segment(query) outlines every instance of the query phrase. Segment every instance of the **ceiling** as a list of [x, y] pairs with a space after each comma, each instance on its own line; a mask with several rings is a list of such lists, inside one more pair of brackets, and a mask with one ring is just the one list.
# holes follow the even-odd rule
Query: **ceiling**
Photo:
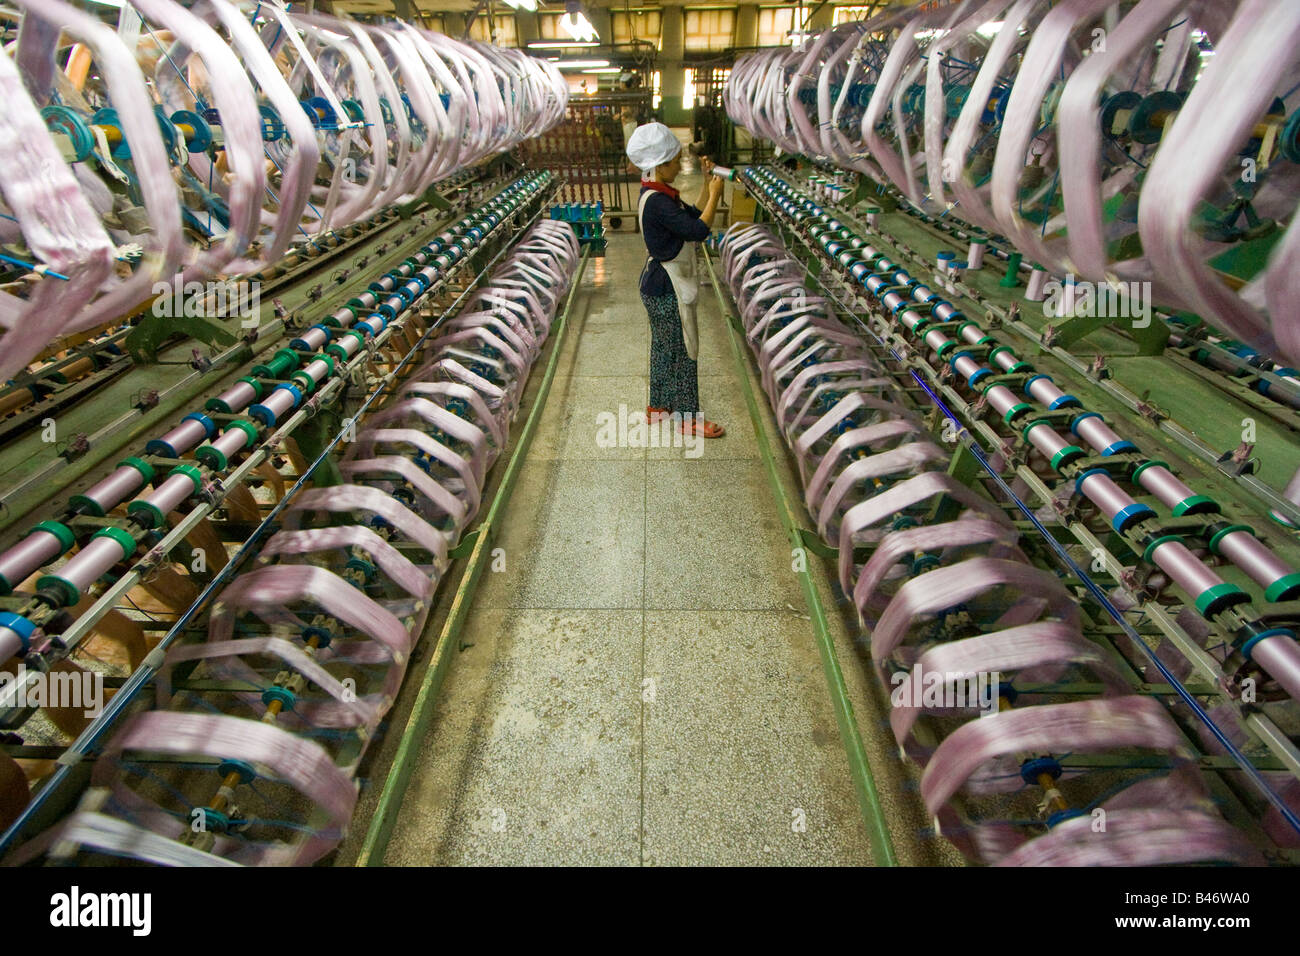
[[[410, 8], [430, 12], [456, 11], [467, 12], [475, 8], [475, 0], [333, 0], [329, 4], [334, 10], [361, 13], [396, 15], [398, 6], [405, 7], [409, 2]], [[621, 10], [628, 6], [635, 9], [688, 5], [734, 7], [740, 5], [734, 0], [626, 0], [583, 0], [584, 6], [591, 8], [605, 8]], [[538, 0], [539, 10], [560, 13], [564, 11], [564, 0]], [[495, 0], [495, 10], [504, 14], [512, 11], [502, 0]], [[775, 5], [779, 0], [764, 0], [764, 5]], [[915, 4], [921, 0], [900, 0], [904, 4]], [[815, 7], [819, 5], [814, 2], [806, 2], [805, 7]], [[834, 5], [854, 5], [848, 0]], [[324, 6], [328, 0], [321, 0], [319, 6]], [[796, 5], [792, 0], [783, 5]], [[752, 0], [755, 6], [759, 0]]]

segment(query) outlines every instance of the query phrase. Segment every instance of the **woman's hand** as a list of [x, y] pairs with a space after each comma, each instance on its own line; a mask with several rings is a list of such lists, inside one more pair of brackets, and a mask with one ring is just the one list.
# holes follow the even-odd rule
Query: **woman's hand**
[[700, 156], [700, 167], [702, 172], [706, 177], [711, 175], [713, 169], [716, 164], [707, 156]]
[[719, 197], [722, 193], [725, 183], [721, 178], [715, 177], [711, 177], [708, 181], [708, 190], [711, 198]]

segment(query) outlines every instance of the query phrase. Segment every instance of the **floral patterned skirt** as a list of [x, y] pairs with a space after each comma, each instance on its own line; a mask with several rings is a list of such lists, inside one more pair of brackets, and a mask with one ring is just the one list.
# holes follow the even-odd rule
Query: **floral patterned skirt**
[[660, 296], [641, 296], [650, 319], [651, 333], [650, 360], [650, 406], [687, 415], [699, 412], [697, 362], [687, 354], [675, 292]]

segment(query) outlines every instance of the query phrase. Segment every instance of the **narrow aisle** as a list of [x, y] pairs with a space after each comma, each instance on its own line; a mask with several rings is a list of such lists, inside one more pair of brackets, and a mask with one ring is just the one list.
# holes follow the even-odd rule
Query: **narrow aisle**
[[706, 287], [700, 296], [701, 392], [705, 414], [727, 426], [728, 435], [695, 448], [608, 446], [601, 423], [643, 413], [648, 399], [648, 326], [635, 283], [645, 256], [639, 235], [613, 234], [607, 257], [588, 268], [544, 417], [508, 509], [500, 542], [503, 569], [485, 574], [406, 798], [387, 858], [393, 864], [867, 864], [870, 854], [818, 657], [715, 299]]

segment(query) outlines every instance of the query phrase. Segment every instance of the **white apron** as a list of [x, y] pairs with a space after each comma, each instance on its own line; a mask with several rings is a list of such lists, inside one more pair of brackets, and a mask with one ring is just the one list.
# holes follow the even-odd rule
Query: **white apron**
[[[683, 243], [682, 252], [672, 260], [660, 262], [668, 276], [675, 292], [687, 355], [693, 360], [698, 357], [698, 331], [696, 309], [698, 294], [698, 283], [695, 272], [695, 252], [692, 243]], [[638, 207], [638, 224], [644, 236], [643, 214], [646, 202], [654, 190], [645, 190], [640, 197]]]

